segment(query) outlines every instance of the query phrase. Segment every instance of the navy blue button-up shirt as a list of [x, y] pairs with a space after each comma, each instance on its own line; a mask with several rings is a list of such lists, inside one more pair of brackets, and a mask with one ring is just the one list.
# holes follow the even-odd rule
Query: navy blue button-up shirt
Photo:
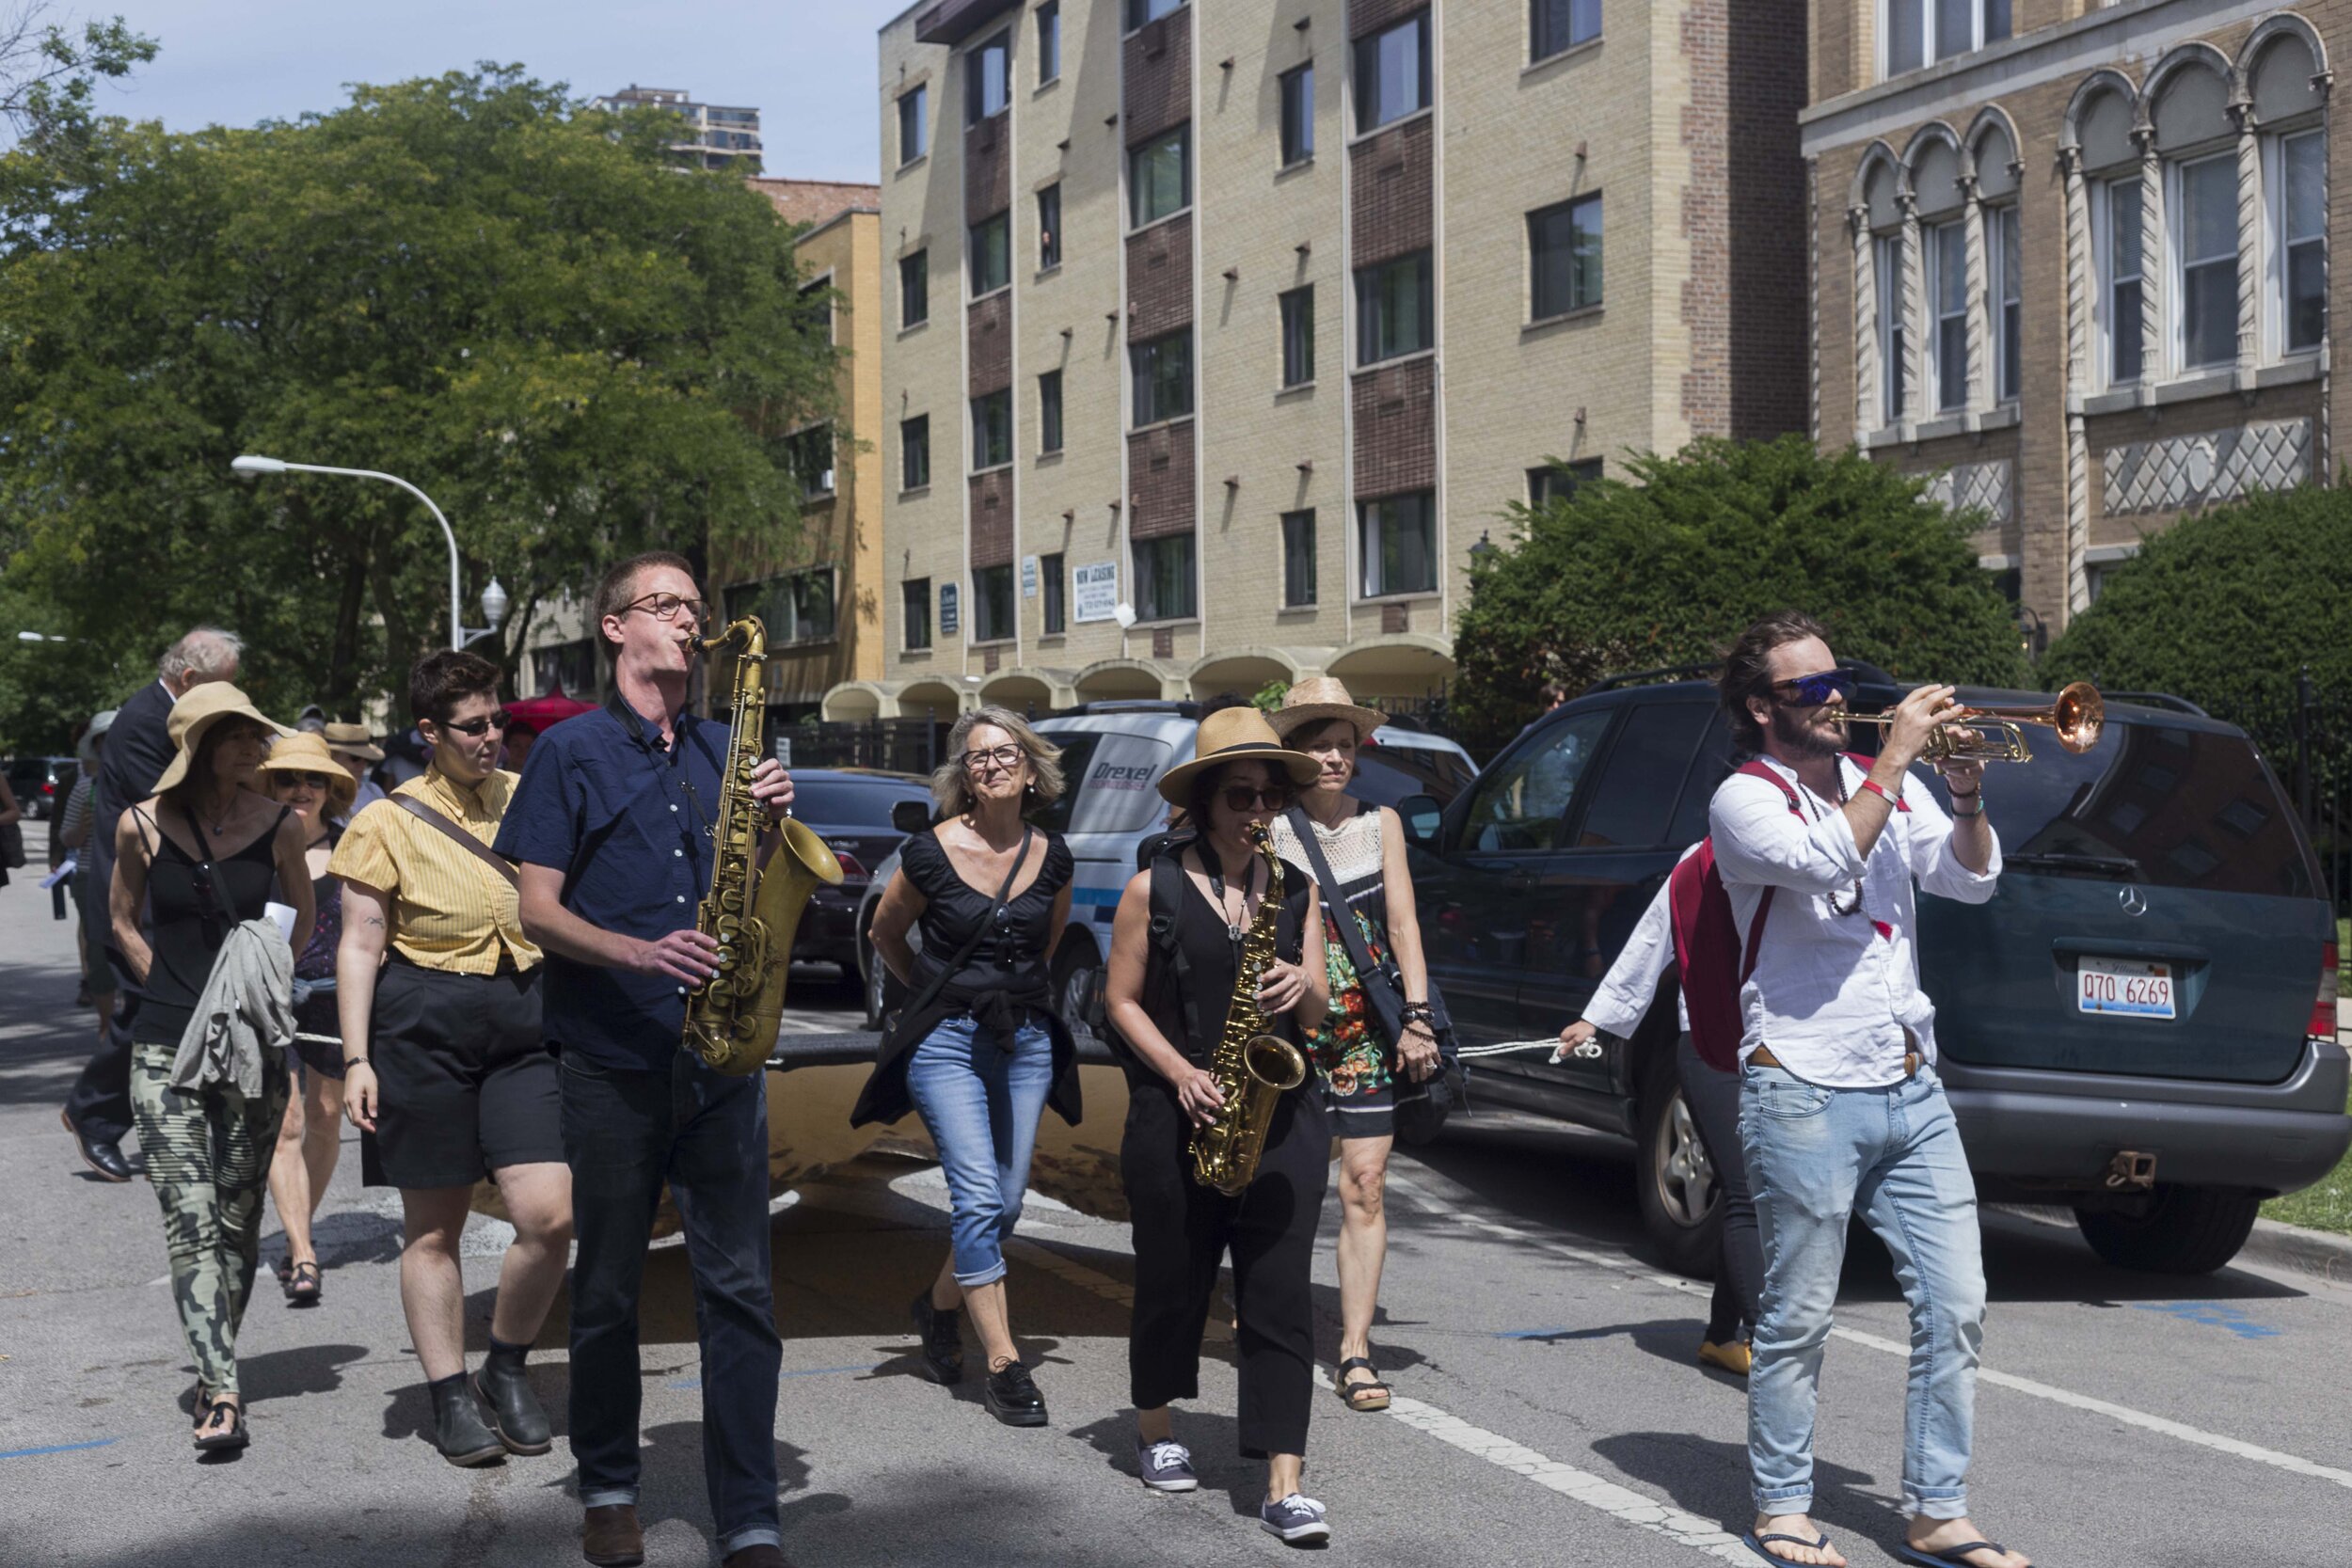
[[[601, 928], [650, 941], [690, 926], [712, 871], [715, 820], [729, 737], [727, 725], [681, 714], [674, 723], [675, 741], [665, 750], [658, 731], [616, 702], [551, 727], [535, 741], [500, 832], [495, 850], [509, 859], [562, 871], [564, 907]], [[675, 980], [577, 961], [548, 952], [543, 990], [543, 1032], [555, 1047], [610, 1069], [669, 1071], [681, 1046], [686, 994]]]

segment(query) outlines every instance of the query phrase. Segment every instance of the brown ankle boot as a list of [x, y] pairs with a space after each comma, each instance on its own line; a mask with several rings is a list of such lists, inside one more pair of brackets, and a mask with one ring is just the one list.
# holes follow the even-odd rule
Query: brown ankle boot
[[644, 1539], [636, 1510], [632, 1503], [592, 1507], [585, 1510], [582, 1550], [585, 1560], [601, 1568], [633, 1568], [644, 1561]]

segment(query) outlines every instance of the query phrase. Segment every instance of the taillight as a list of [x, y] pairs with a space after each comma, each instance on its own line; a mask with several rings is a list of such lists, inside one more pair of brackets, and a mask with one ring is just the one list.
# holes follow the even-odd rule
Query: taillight
[[2318, 991], [2307, 1032], [2312, 1037], [2331, 1040], [2335, 1039], [2338, 1030], [2337, 998], [2339, 974], [2339, 950], [2337, 942], [2331, 940], [2324, 942]]
[[[869, 879], [869, 874], [855, 855], [836, 849], [835, 855], [843, 874], [844, 881], [864, 881]], [[2329, 979], [2332, 985], [2332, 969]]]

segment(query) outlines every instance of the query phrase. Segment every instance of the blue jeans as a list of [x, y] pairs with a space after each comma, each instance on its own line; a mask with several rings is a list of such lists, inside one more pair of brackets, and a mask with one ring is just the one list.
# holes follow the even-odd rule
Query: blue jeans
[[987, 1028], [966, 1013], [945, 1020], [914, 1048], [907, 1072], [908, 1090], [938, 1150], [950, 1196], [953, 1271], [959, 1284], [967, 1288], [993, 1283], [1007, 1275], [1003, 1247], [1020, 1217], [1038, 1127], [1054, 1078], [1053, 1044], [1048, 1031], [1033, 1023], [1022, 1025], [1006, 1050]]
[[570, 1172], [578, 1251], [571, 1276], [570, 1435], [582, 1507], [636, 1503], [639, 1490], [641, 1381], [638, 1308], [651, 1227], [665, 1180], [683, 1220], [700, 1344], [704, 1475], [722, 1555], [781, 1540], [774, 1432], [781, 1354], [771, 1288], [765, 1075], [722, 1076], [681, 1051], [667, 1072], [611, 1069], [566, 1053], [561, 1058], [562, 1132]]
[[1818, 1087], [1780, 1069], [1750, 1066], [1742, 1073], [1740, 1131], [1754, 1190], [1766, 1267], [1750, 1375], [1749, 1446], [1756, 1511], [1767, 1515], [1808, 1513], [1814, 1494], [1812, 1451], [1820, 1370], [1841, 1272], [1850, 1220], [1858, 1212], [1891, 1252], [1912, 1323], [1901, 1495], [1906, 1514], [1955, 1519], [1966, 1513], [1964, 1477], [1971, 1450], [1974, 1394], [1986, 1302], [1974, 1184], [1945, 1093], [1931, 1068], [1923, 1065], [1915, 1078], [1888, 1087], [1859, 1090]]

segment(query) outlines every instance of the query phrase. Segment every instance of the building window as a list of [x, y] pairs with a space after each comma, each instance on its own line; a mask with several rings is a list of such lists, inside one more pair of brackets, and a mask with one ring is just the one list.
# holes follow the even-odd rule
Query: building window
[[1189, 206], [1189, 124], [1183, 125], [1129, 150], [1129, 177], [1133, 228], [1140, 228], [1172, 214]]
[[829, 424], [820, 424], [787, 436], [787, 454], [804, 500], [819, 499], [832, 495], [835, 487], [834, 430]]
[[976, 568], [973, 573], [972, 641], [984, 642], [1011, 640], [1015, 635], [1015, 593], [1012, 564]]
[[974, 124], [1002, 112], [1008, 105], [1008, 75], [1010, 32], [1001, 32], [966, 55], [965, 123]]
[[1356, 276], [1359, 314], [1358, 362], [1366, 365], [1435, 347], [1433, 270], [1430, 252], [1424, 251], [1359, 269]]
[[1057, 551], [1040, 557], [1042, 628], [1043, 635], [1061, 635], [1067, 628], [1065, 555]]
[[1965, 230], [1961, 222], [1953, 222], [1922, 228], [1924, 280], [1930, 317], [1929, 325], [1927, 382], [1933, 389], [1935, 410], [1942, 411], [1963, 407], [1967, 393], [1967, 303]]
[[2092, 211], [2094, 232], [2093, 251], [2100, 266], [2095, 313], [2105, 351], [2102, 356], [2110, 386], [2137, 382], [2143, 371], [2143, 287], [2142, 184], [2136, 175], [2106, 182], [2095, 188]]
[[1890, 77], [2005, 40], [2010, 36], [2010, 0], [1881, 0], [1883, 55], [1883, 77]]
[[1130, 347], [1133, 380], [1134, 424], [1137, 428], [1190, 415], [1194, 410], [1190, 333], [1188, 328]]
[[1554, 499], [1570, 500], [1583, 485], [1599, 480], [1603, 473], [1603, 461], [1597, 457], [1561, 464], [1548, 464], [1526, 470], [1529, 506], [1539, 511]]
[[1361, 564], [1361, 594], [1365, 597], [1434, 591], [1438, 580], [1433, 493], [1424, 491], [1359, 503], [1359, 549]]
[[928, 414], [901, 420], [899, 425], [902, 461], [902, 490], [914, 490], [930, 485], [931, 473], [930, 435]]
[[1061, 185], [1057, 182], [1037, 192], [1037, 208], [1039, 230], [1039, 265], [1041, 270], [1049, 270], [1060, 266], [1062, 258], [1061, 209]]
[[1904, 246], [1900, 233], [1880, 236], [1874, 241], [1883, 410], [1885, 424], [1895, 425], [1905, 418], [1907, 386], [1907, 338], [1904, 328], [1903, 284]]
[[969, 230], [969, 255], [972, 295], [977, 298], [1007, 286], [1010, 281], [1009, 213], [1000, 213], [971, 227]]
[[2022, 317], [2021, 225], [2019, 208], [2012, 206], [1986, 208], [1986, 254], [1992, 276], [1988, 281], [1987, 297], [1994, 362], [1994, 397], [1996, 402], [2015, 402], [2021, 394]]
[[812, 341], [818, 335], [816, 329], [821, 322], [823, 341], [829, 346], [835, 344], [834, 292], [829, 279], [820, 279], [803, 286], [798, 291], [797, 299], [804, 327]]
[[928, 150], [927, 110], [927, 85], [917, 87], [897, 99], [899, 158], [901, 167], [925, 155]]
[[1317, 603], [1315, 511], [1311, 509], [1284, 513], [1280, 518], [1283, 556], [1283, 608], [1290, 609], [1311, 607]]
[[1545, 60], [1574, 46], [1598, 37], [1601, 30], [1601, 0], [1533, 0], [1531, 7], [1531, 62]]
[[973, 470], [977, 472], [1009, 464], [1012, 461], [1011, 409], [1009, 388], [971, 398], [973, 442]]
[[901, 258], [898, 264], [900, 285], [902, 327], [912, 327], [928, 321], [928, 250], [919, 250]]
[[1064, 444], [1063, 420], [1063, 372], [1057, 370], [1039, 375], [1039, 398], [1041, 438], [1040, 452], [1050, 454], [1062, 451]]
[[1302, 385], [1314, 380], [1314, 288], [1311, 285], [1282, 293], [1278, 297], [1280, 318], [1281, 344], [1281, 384], [1285, 388]]
[[1355, 85], [1359, 133], [1366, 133], [1426, 107], [1431, 103], [1430, 40], [1430, 14], [1425, 8], [1400, 22], [1356, 40]]
[[1602, 303], [1602, 202], [1597, 192], [1530, 214], [1527, 222], [1531, 259], [1531, 319], [1539, 321]]
[[908, 651], [927, 650], [932, 645], [930, 611], [930, 580], [926, 578], [902, 581], [902, 612], [903, 648]]
[[731, 622], [752, 614], [761, 619], [769, 645], [831, 641], [835, 636], [835, 574], [834, 566], [826, 565], [790, 572], [759, 583], [728, 588], [724, 597], [726, 618]]
[[1313, 68], [1311, 61], [1280, 75], [1280, 145], [1281, 166], [1286, 168], [1310, 160], [1313, 154]]
[[1137, 619], [1147, 622], [1192, 619], [1197, 613], [1194, 533], [1189, 531], [1134, 542], [1133, 553]]
[[1037, 71], [1038, 82], [1041, 86], [1057, 78], [1060, 73], [1060, 36], [1058, 0], [1048, 0], [1036, 11]]
[[1185, 0], [1125, 0], [1126, 28], [1132, 31], [1174, 12]]
[[2238, 250], [2236, 159], [2228, 153], [2176, 166], [2178, 278], [2179, 291], [2178, 342], [2182, 368], [2226, 364], [2236, 357]]
[[2316, 131], [2275, 139], [2272, 151], [2274, 198], [2271, 207], [2274, 261], [2270, 286], [2274, 300], [2275, 338], [2282, 352], [2291, 354], [2317, 348], [2325, 336], [2327, 321], [2326, 280], [2326, 153], [2322, 135]]

